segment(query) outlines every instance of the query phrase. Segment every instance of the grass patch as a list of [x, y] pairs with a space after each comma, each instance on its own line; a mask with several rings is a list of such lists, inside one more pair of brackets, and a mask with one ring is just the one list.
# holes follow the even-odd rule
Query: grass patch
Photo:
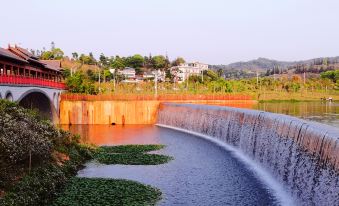
[[100, 163], [107, 164], [113, 164], [136, 165], [157, 165], [166, 163], [173, 159], [172, 157], [166, 155], [154, 154], [148, 154], [147, 152], [153, 151], [161, 149], [165, 147], [164, 145], [124, 145], [120, 146], [105, 146], [99, 148], [94, 156]]
[[158, 200], [160, 200], [161, 194], [160, 190], [157, 189], [150, 186], [141, 184], [133, 181], [116, 179], [90, 178], [79, 178], [75, 177], [68, 183], [65, 190], [58, 199], [54, 202], [53, 206], [76, 206], [80, 205], [85, 206], [89, 206], [122, 205], [130, 206], [135, 205], [155, 205]]

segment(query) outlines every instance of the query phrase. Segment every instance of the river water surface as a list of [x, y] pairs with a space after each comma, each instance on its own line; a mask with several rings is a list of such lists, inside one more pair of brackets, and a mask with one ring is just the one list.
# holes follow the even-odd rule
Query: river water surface
[[323, 102], [318, 101], [314, 102], [297, 102], [293, 103], [289, 102], [273, 103], [263, 103], [255, 104], [252, 108], [269, 112], [284, 114], [294, 116], [303, 119], [311, 121], [319, 122], [325, 124], [339, 128], [339, 102]]
[[85, 177], [93, 177], [116, 178], [128, 179], [151, 185], [160, 189], [163, 193], [163, 198], [158, 205], [276, 205], [278, 204], [270, 189], [265, 186], [246, 166], [235, 158], [232, 153], [204, 139], [188, 134], [170, 129], [162, 128], [155, 126], [138, 125], [136, 126], [109, 126], [103, 125], [87, 126], [79, 125], [68, 128], [73, 132], [81, 132], [83, 136], [83, 141], [100, 145], [135, 144], [163, 144], [167, 147], [157, 152], [172, 156], [175, 158], [167, 164], [152, 166], [110, 165], [104, 165], [94, 161], [87, 163], [85, 168], [78, 173], [78, 176]]

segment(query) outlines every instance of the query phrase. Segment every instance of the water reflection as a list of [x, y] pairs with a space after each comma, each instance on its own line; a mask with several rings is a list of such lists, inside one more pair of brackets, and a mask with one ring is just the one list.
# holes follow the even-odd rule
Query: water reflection
[[126, 126], [118, 125], [111, 126], [109, 125], [61, 125], [62, 128], [69, 131], [74, 134], [79, 134], [81, 137], [81, 142], [86, 143], [98, 145], [112, 145], [135, 144], [157, 144], [160, 142], [157, 134], [154, 134], [154, 130], [152, 125], [124, 125]]
[[219, 106], [224, 106], [240, 108], [249, 108], [247, 109], [253, 108], [253, 107], [256, 103], [256, 101], [248, 100], [233, 100], [223, 101], [219, 101], [215, 100], [217, 101], [204, 102], [200, 102], [202, 103], [196, 102], [192, 104], [203, 104]]
[[314, 121], [333, 126], [339, 128], [339, 103], [333, 102], [297, 102], [293, 103], [289, 102], [281, 102], [279, 103], [259, 103], [253, 106], [254, 109], [261, 110], [269, 112], [278, 113], [294, 116], [307, 120]]

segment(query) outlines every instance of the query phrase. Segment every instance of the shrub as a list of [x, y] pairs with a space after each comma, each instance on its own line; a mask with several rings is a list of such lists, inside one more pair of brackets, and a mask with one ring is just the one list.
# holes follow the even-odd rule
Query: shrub
[[[0, 100], [0, 189], [6, 191], [5, 196], [0, 201], [0, 205], [35, 205], [44, 205], [52, 199], [66, 183], [67, 178], [75, 175], [81, 164], [93, 156], [94, 149], [86, 146], [78, 145], [79, 137], [64, 131], [56, 128], [49, 122], [41, 120], [36, 113], [25, 109], [14, 103], [3, 100]], [[30, 159], [32, 171], [28, 171], [29, 163]], [[63, 160], [60, 156], [66, 157]]]
[[13, 186], [6, 194], [3, 199], [0, 199], [0, 205], [7, 206], [36, 206], [49, 205], [53, 200], [63, 189], [68, 179], [75, 175], [82, 164], [87, 160], [88, 160], [91, 154], [91, 150], [84, 146], [77, 145], [73, 145], [67, 148], [67, 154], [70, 156], [70, 160], [64, 162], [64, 164], [59, 166], [53, 162], [45, 164], [35, 168], [31, 173], [24, 176], [23, 179]]
[[0, 205], [7, 206], [30, 206], [47, 205], [51, 200], [61, 189], [66, 182], [66, 177], [61, 168], [55, 165], [50, 164], [34, 169], [31, 174], [27, 175], [19, 182], [7, 193], [3, 199], [0, 199]]
[[16, 105], [16, 104], [1, 100], [0, 103], [0, 161], [13, 164], [27, 160], [28, 160], [31, 155], [32, 160], [47, 159], [51, 153], [52, 145], [52, 140], [59, 137], [58, 131], [52, 128], [51, 124], [45, 122], [39, 121], [38, 117], [31, 112]]

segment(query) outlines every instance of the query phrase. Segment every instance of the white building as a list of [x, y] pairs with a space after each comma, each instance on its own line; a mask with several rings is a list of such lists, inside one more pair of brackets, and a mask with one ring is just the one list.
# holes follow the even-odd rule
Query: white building
[[145, 72], [143, 73], [143, 77], [144, 81], [146, 79], [154, 79], [155, 78], [155, 74], [151, 71], [147, 71], [149, 72]]
[[208, 64], [198, 63], [200, 62], [195, 62], [193, 63], [188, 63], [182, 64], [179, 66], [175, 66], [170, 68], [172, 74], [176, 76], [177, 78], [177, 80], [175, 81], [181, 82], [185, 81], [188, 77], [194, 75], [198, 75], [196, 76], [202, 75], [203, 71], [208, 70]]
[[126, 68], [120, 71], [119, 70], [119, 74], [123, 75], [126, 79], [135, 79], [136, 77], [136, 72], [134, 68], [126, 67]]

